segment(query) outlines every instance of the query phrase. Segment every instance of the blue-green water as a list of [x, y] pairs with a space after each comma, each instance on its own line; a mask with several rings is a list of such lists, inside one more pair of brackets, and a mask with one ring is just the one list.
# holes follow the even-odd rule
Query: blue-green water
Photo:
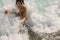
[[[32, 5], [36, 4], [35, 5], [34, 7], [38, 10], [38, 11], [43, 13], [45, 10], [44, 8], [51, 5], [52, 3], [53, 5], [55, 0], [25, 0], [28, 2]], [[7, 1], [3, 0], [5, 1], [1, 0], [0, 1], [0, 8], [4, 6], [5, 3], [8, 3], [8, 1], [6, 0]], [[15, 4], [15, 0], [11, 0], [13, 4], [14, 2]]]

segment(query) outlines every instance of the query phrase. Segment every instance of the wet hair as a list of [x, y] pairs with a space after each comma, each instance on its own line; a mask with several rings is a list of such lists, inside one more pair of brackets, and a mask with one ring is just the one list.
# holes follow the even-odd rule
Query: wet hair
[[17, 3], [18, 2], [23, 3], [24, 5], [24, 0], [16, 0], [16, 5]]

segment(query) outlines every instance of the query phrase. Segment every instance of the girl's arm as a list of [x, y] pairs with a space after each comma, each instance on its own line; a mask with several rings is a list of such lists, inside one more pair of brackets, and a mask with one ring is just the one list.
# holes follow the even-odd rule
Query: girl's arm
[[26, 16], [27, 12], [27, 11], [25, 7], [24, 7], [22, 19], [22, 21], [24, 24], [27, 19], [27, 14]]

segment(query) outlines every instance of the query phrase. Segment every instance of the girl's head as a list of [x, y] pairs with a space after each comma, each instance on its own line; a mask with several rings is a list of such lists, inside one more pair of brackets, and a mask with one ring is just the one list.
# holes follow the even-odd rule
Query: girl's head
[[24, 0], [16, 0], [16, 4], [18, 7], [23, 6], [24, 2]]
[[16, 0], [16, 4], [19, 2], [24, 4], [24, 0]]
[[16, 4], [19, 8], [24, 5], [23, 4], [23, 3], [18, 1]]

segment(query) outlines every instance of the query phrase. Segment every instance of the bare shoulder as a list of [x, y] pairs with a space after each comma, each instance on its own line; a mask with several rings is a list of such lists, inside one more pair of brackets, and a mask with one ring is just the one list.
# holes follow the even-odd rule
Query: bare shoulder
[[26, 7], [25, 6], [21, 6], [23, 7], [21, 8], [26, 10]]

